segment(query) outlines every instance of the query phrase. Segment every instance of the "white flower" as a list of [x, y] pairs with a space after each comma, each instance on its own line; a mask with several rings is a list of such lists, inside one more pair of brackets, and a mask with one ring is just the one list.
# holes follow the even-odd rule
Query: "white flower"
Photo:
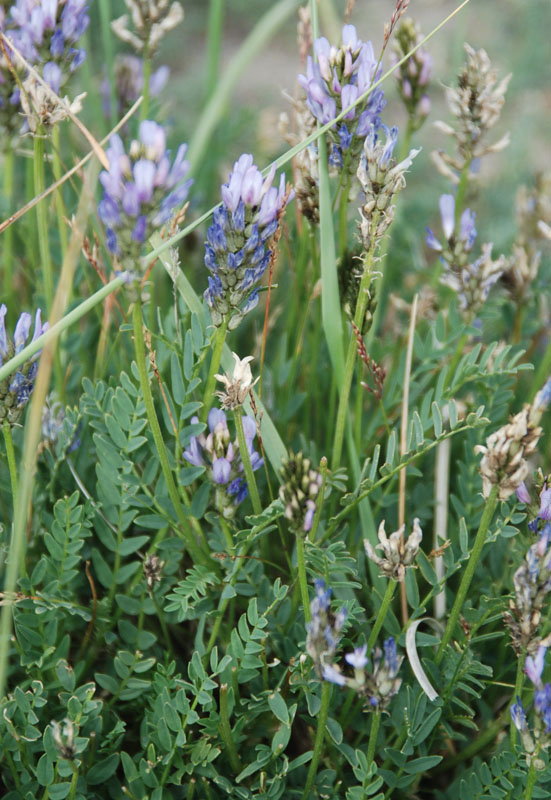
[[253, 380], [251, 368], [249, 362], [253, 360], [253, 356], [248, 356], [241, 360], [236, 353], [232, 353], [235, 363], [232, 377], [230, 378], [228, 374], [216, 374], [215, 378], [226, 386], [226, 390], [215, 393], [221, 399], [223, 408], [227, 408], [234, 409], [243, 404], [251, 388], [255, 385], [259, 378]]

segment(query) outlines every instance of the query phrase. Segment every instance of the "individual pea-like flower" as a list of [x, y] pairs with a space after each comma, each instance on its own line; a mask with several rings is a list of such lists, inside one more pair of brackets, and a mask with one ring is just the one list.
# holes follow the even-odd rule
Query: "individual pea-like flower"
[[[365, 198], [360, 209], [361, 218], [360, 231], [362, 242], [366, 252], [373, 251], [388, 229], [394, 218], [395, 210], [394, 200], [397, 194], [406, 184], [404, 176], [411, 166], [413, 160], [421, 150], [414, 148], [402, 162], [396, 163], [393, 154], [399, 132], [396, 126], [389, 128], [382, 123], [378, 129], [374, 125], [370, 127], [363, 146], [362, 154], [357, 172], [357, 176]], [[380, 132], [385, 134], [384, 140]]]
[[331, 145], [329, 163], [338, 170], [347, 169], [351, 175], [355, 174], [363, 141], [372, 126], [378, 127], [380, 120], [379, 116], [386, 103], [382, 89], [373, 90], [362, 102], [352, 108], [348, 108], [367, 91], [380, 75], [380, 68], [371, 43], [359, 40], [355, 25], [344, 25], [342, 31], [342, 43], [339, 48], [332, 46], [324, 36], [316, 40], [314, 46], [317, 62], [308, 56], [306, 75], [299, 75], [299, 82], [306, 92], [308, 108], [317, 121], [325, 125], [342, 112], [349, 109], [342, 120], [330, 129], [328, 134]]
[[[410, 118], [410, 129], [414, 131], [420, 128], [430, 111], [431, 105], [427, 90], [432, 74], [433, 59], [425, 48], [420, 47], [393, 73], [397, 81], [400, 95]], [[419, 26], [410, 18], [403, 18], [394, 36], [394, 50], [391, 63], [395, 64], [411, 51], [423, 38]]]
[[73, 761], [77, 754], [77, 750], [75, 744], [75, 737], [78, 732], [74, 724], [69, 718], [65, 718], [61, 724], [56, 721], [51, 721], [52, 733], [52, 737], [58, 753], [61, 758], [69, 761]]
[[[486, 51], [482, 49], [476, 50], [465, 43], [467, 58], [459, 74], [456, 88], [448, 88], [446, 93], [449, 110], [456, 119], [452, 125], [440, 121], [435, 124], [441, 131], [455, 139], [458, 154], [451, 156], [443, 151], [433, 152], [432, 157], [439, 171], [453, 183], [458, 185], [460, 173], [471, 165], [472, 161], [492, 152], [498, 152], [508, 145], [509, 135], [507, 134], [493, 144], [486, 144], [486, 134], [498, 121], [504, 101], [505, 94], [511, 75], [507, 76], [497, 84], [497, 72], [493, 69]], [[469, 177], [474, 178], [476, 174], [471, 171]]]
[[289, 520], [294, 531], [298, 534], [303, 536], [311, 530], [316, 507], [316, 502], [322, 483], [322, 475], [313, 468], [310, 460], [304, 457], [301, 452], [296, 455], [291, 454], [288, 458], [283, 461], [281, 469], [282, 479], [282, 484], [279, 491], [280, 498], [285, 505], [285, 517]]
[[89, 24], [87, 0], [18, 0], [10, 9], [8, 20], [8, 35], [29, 63], [42, 65], [43, 77], [56, 94], [69, 75], [82, 64], [86, 56], [86, 51], [78, 45]]
[[256, 378], [253, 382], [251, 367], [249, 362], [253, 360], [252, 355], [241, 360], [236, 353], [232, 353], [235, 363], [232, 378], [227, 374], [216, 374], [215, 378], [225, 385], [225, 391], [220, 391], [215, 393], [220, 399], [223, 408], [233, 410], [243, 405], [250, 391], [260, 378]]
[[[248, 491], [244, 470], [237, 439], [232, 441], [225, 412], [213, 407], [208, 414], [208, 434], [201, 433], [197, 436], [192, 435], [183, 456], [189, 464], [205, 467], [207, 476], [215, 488], [214, 506], [228, 519], [235, 515], [238, 505], [247, 497]], [[257, 432], [255, 419], [246, 415], [241, 418], [249, 457], [253, 471], [258, 470], [263, 464], [263, 460], [254, 449], [254, 441]], [[198, 417], [192, 417], [191, 424], [198, 424]]]
[[214, 325], [219, 326], [226, 321], [230, 329], [236, 328], [246, 313], [258, 304], [258, 285], [274, 256], [273, 250], [279, 237], [281, 220], [287, 202], [291, 199], [291, 194], [286, 190], [284, 174], [280, 179], [279, 189], [272, 185], [275, 174], [274, 164], [265, 179], [254, 164], [252, 155], [244, 154], [235, 163], [227, 183], [221, 186], [222, 204], [214, 211], [213, 221], [207, 232], [204, 262], [211, 274], [208, 280], [208, 288], [204, 294]]
[[[422, 537], [422, 533], [419, 523], [419, 518], [414, 518], [413, 529], [407, 540], [404, 540], [405, 524], [387, 537], [385, 530], [385, 523], [383, 519], [378, 530], [379, 545], [374, 548], [368, 540], [364, 538], [364, 545], [367, 556], [379, 567], [382, 576], [398, 581], [404, 580], [406, 568], [411, 567], [417, 555]], [[375, 551], [380, 550], [384, 553], [382, 558]]]
[[539, 425], [543, 413], [551, 403], [551, 378], [544, 386], [537, 394], [531, 405], [525, 404], [522, 411], [511, 417], [510, 421], [488, 437], [485, 446], [479, 444], [475, 448], [475, 452], [483, 454], [479, 469], [483, 482], [483, 495], [487, 499], [494, 485], [499, 485], [498, 498], [504, 500], [514, 493], [529, 473], [527, 460], [536, 450], [542, 429]]
[[[130, 54], [118, 54], [115, 60], [114, 69], [114, 79], [116, 103], [116, 115], [121, 118], [137, 100], [143, 92], [144, 86], [144, 78], [143, 59]], [[167, 65], [162, 65], [152, 73], [149, 80], [149, 95], [153, 98], [159, 95], [168, 82], [170, 71]], [[109, 80], [105, 76], [101, 88], [104, 112], [107, 116], [111, 115]]]
[[392, 697], [399, 691], [402, 681], [397, 675], [404, 657], [398, 657], [394, 638], [390, 637], [383, 643], [384, 655], [380, 648], [375, 649], [372, 657], [373, 669], [371, 673], [366, 669], [369, 662], [366, 654], [367, 645], [357, 648], [351, 653], [345, 654], [345, 660], [353, 669], [353, 676], [346, 675], [337, 665], [331, 664], [324, 665], [323, 670], [324, 679], [342, 686], [352, 689], [365, 699], [367, 710], [385, 711]]
[[184, 12], [180, 3], [172, 0], [125, 0], [126, 6], [130, 13], [134, 31], [130, 30], [128, 14], [125, 14], [112, 22], [111, 26], [116, 35], [123, 41], [129, 44], [138, 52], [150, 55], [157, 47], [163, 37], [183, 20]]
[[506, 258], [502, 255], [496, 260], [492, 259], [492, 243], [482, 244], [482, 255], [472, 262], [468, 258], [476, 239], [475, 214], [468, 208], [462, 212], [459, 222], [459, 231], [456, 233], [455, 214], [455, 199], [452, 194], [441, 195], [439, 203], [445, 243], [444, 245], [428, 227], [426, 241], [428, 247], [439, 253], [444, 270], [440, 281], [454, 290], [457, 294], [463, 315], [468, 321], [472, 321], [476, 314], [484, 304], [491, 288], [501, 276], [506, 266]]
[[[0, 421], [7, 421], [11, 426], [16, 423], [29, 399], [34, 387], [34, 383], [38, 369], [38, 359], [41, 353], [38, 352], [6, 378], [0, 382]], [[32, 323], [32, 315], [26, 312], [21, 314], [15, 328], [13, 339], [8, 338], [5, 325], [5, 319], [7, 312], [7, 306], [3, 303], [0, 307], [0, 367], [20, 352], [27, 343]], [[40, 309], [35, 313], [33, 337], [31, 341], [34, 341], [47, 330], [49, 326], [47, 322], [42, 325]]]
[[187, 145], [181, 144], [171, 164], [170, 151], [166, 149], [166, 136], [164, 128], [153, 121], [145, 120], [140, 123], [138, 140], [132, 141], [127, 155], [122, 140], [118, 135], [113, 135], [106, 153], [109, 163], [109, 171], [102, 171], [99, 177], [105, 192], [98, 208], [99, 214], [107, 229], [107, 243], [110, 251], [116, 255], [122, 267], [134, 278], [144, 243], [151, 234], [168, 222], [185, 201], [192, 181], [185, 180], [190, 165], [185, 159]]
[[345, 605], [335, 614], [331, 611], [330, 602], [332, 590], [328, 588], [322, 579], [317, 579], [314, 584], [315, 588], [315, 595], [310, 604], [310, 622], [306, 624], [307, 632], [306, 649], [313, 661], [317, 676], [321, 679], [326, 666], [330, 666], [341, 636], [341, 631], [347, 616], [347, 610]]

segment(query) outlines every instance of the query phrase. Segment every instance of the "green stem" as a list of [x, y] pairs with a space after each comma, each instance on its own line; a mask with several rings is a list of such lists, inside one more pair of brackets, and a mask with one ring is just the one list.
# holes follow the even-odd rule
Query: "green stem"
[[241, 459], [244, 469], [248, 489], [251, 499], [255, 515], [260, 515], [262, 512], [262, 507], [259, 496], [258, 489], [251, 462], [243, 427], [242, 416], [242, 407], [238, 407], [234, 409], [234, 417]]
[[446, 646], [450, 642], [457, 623], [469, 588], [484, 547], [488, 530], [497, 504], [498, 498], [499, 485], [495, 484], [492, 489], [487, 499], [471, 553], [456, 596], [444, 634], [435, 658], [436, 665], [440, 664], [443, 658]]
[[111, 124], [114, 126], [117, 120], [117, 100], [115, 84], [114, 65], [114, 55], [110, 22], [111, 17], [110, 0], [100, 0], [99, 8], [100, 12], [101, 28], [104, 51], [105, 63], [109, 85], [109, 91], [110, 113]]
[[[57, 219], [62, 258], [65, 258], [68, 244], [68, 238], [67, 227], [64, 221], [64, 217], [66, 217], [66, 212], [63, 200], [62, 188], [60, 186], [55, 192], [55, 199]], [[60, 156], [60, 128], [57, 124], [52, 130], [53, 158], [52, 166], [55, 179], [57, 182], [61, 179], [63, 172]]]
[[[47, 209], [43, 200], [36, 205], [37, 227], [40, 260], [42, 269], [44, 294], [48, 316], [52, 308], [54, 288], [53, 287], [53, 273], [49, 247]], [[34, 190], [35, 196], [41, 195], [45, 189], [44, 148], [44, 138], [39, 127], [34, 137], [34, 153], [33, 164]]]
[[12, 502], [14, 510], [16, 506], [18, 490], [18, 482], [17, 469], [15, 457], [11, 427], [8, 421], [5, 419], [3, 423], [3, 432], [4, 438], [9, 471], [12, 494]]
[[306, 568], [304, 552], [304, 540], [300, 535], [296, 535], [297, 558], [298, 578], [303, 606], [305, 620], [306, 624], [310, 622], [310, 605], [308, 589]]
[[224, 20], [225, 6], [225, 0], [210, 0], [209, 9], [207, 39], [207, 74], [206, 95], [208, 100], [212, 96], [217, 85], [218, 79], [222, 32]]
[[77, 788], [79, 773], [76, 767], [72, 777], [69, 796], [68, 795], [68, 800], [75, 800]]
[[468, 158], [465, 163], [461, 172], [455, 199], [455, 221], [456, 227], [459, 223], [463, 208], [463, 206], [466, 190], [468, 185], [469, 171], [471, 162], [471, 158]]
[[142, 90], [143, 100], [140, 111], [140, 119], [143, 120], [148, 119], [150, 102], [150, 89], [151, 67], [151, 56], [148, 49], [144, 47], [143, 60], [143, 86]]
[[385, 620], [396, 588], [397, 582], [393, 580], [388, 580], [384, 596], [368, 640], [367, 647], [367, 653], [371, 653], [376, 643], [380, 631]]
[[189, 551], [196, 563], [208, 564], [208, 560], [197, 544], [184, 509], [181, 502], [170, 465], [167, 452], [157, 416], [151, 391], [147, 369], [143, 328], [143, 319], [141, 301], [137, 300], [134, 304], [133, 311], [133, 321], [136, 362], [139, 370], [141, 388], [146, 408], [146, 412], [169, 495], [180, 524], [184, 540]]
[[373, 762], [375, 753], [377, 740], [381, 717], [381, 712], [375, 711], [372, 715], [372, 720], [367, 753], [367, 761], [368, 767]]
[[535, 756], [533, 756], [530, 765], [526, 787], [525, 796], [525, 800], [532, 800], [533, 791], [535, 787], [537, 780], [537, 771], [535, 767]]
[[214, 338], [211, 360], [203, 398], [203, 407], [201, 411], [200, 418], [202, 422], [206, 421], [208, 413], [214, 398], [214, 392], [216, 380], [215, 375], [219, 371], [227, 328], [227, 319], [216, 331]]
[[228, 758], [235, 773], [241, 772], [242, 766], [232, 734], [229, 718], [228, 701], [227, 697], [228, 691], [228, 684], [225, 683], [220, 686], [219, 700], [220, 720], [219, 728], [222, 738], [226, 747]]
[[[517, 660], [516, 680], [512, 698], [512, 703], [517, 702], [517, 697], [521, 697], [522, 690], [524, 682], [524, 665], [526, 653], [525, 648], [522, 648]], [[517, 729], [511, 717], [510, 722], [510, 740], [512, 749], [515, 746], [517, 737]]]
[[307, 777], [303, 795], [303, 800], [309, 800], [310, 793], [316, 777], [318, 766], [322, 753], [323, 743], [328, 715], [332, 687], [330, 682], [325, 681], [322, 683], [321, 702], [320, 709], [317, 720], [317, 727], [314, 745], [314, 750]]
[[[10, 225], [4, 232], [3, 237], [3, 251], [2, 256], [3, 278], [3, 295], [6, 300], [10, 297], [13, 290], [13, 226]], [[4, 198], [8, 205], [7, 210], [8, 214], [11, 214], [13, 201], [13, 188], [14, 156], [12, 148], [9, 144], [4, 154]]]
[[[348, 403], [356, 358], [357, 346], [356, 336], [353, 330], [350, 336], [343, 377], [340, 388], [340, 394], [330, 467], [334, 470], [339, 467], [344, 437], [345, 426], [348, 410]], [[369, 290], [372, 280], [372, 270], [376, 244], [375, 239], [365, 259], [364, 269], [359, 290], [354, 319], [355, 324], [361, 331], [369, 298]], [[375, 217], [374, 222], [375, 227], [377, 222]]]

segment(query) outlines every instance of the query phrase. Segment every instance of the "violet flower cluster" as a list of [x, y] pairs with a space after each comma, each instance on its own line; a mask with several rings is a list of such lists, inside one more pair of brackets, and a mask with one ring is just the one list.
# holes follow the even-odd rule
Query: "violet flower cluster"
[[353, 668], [353, 676], [345, 675], [337, 665], [325, 664], [323, 670], [323, 677], [329, 681], [354, 690], [366, 700], [368, 709], [382, 711], [387, 707], [392, 697], [399, 691], [402, 681], [397, 675], [404, 657], [398, 657], [394, 638], [390, 637], [383, 643], [384, 655], [380, 648], [375, 648], [372, 658], [373, 669], [370, 673], [366, 668], [369, 662], [367, 655], [367, 644], [357, 648], [352, 652], [345, 655], [346, 663]]
[[136, 270], [144, 243], [153, 232], [168, 222], [185, 201], [192, 181], [185, 179], [190, 165], [185, 159], [187, 145], [181, 144], [171, 164], [170, 151], [166, 149], [166, 136], [164, 128], [153, 121], [145, 120], [140, 123], [138, 140], [132, 141], [127, 155], [121, 138], [117, 135], [112, 135], [107, 155], [109, 162], [109, 171], [104, 171], [99, 175], [104, 191], [103, 198], [98, 207], [99, 214], [107, 229], [107, 244], [110, 251], [115, 254], [132, 281], [137, 278]]
[[204, 262], [211, 274], [208, 280], [208, 287], [204, 294], [214, 326], [220, 326], [226, 321], [230, 330], [236, 328], [245, 315], [258, 304], [258, 285], [274, 256], [273, 249], [279, 237], [281, 218], [285, 207], [292, 195], [286, 191], [284, 174], [280, 177], [279, 189], [272, 185], [275, 174], [275, 165], [264, 179], [254, 163], [252, 155], [244, 154], [235, 163], [227, 183], [221, 186], [222, 204], [214, 211], [213, 221], [207, 232]]
[[342, 628], [347, 617], [347, 609], [344, 605], [336, 615], [330, 609], [331, 588], [328, 588], [322, 579], [316, 579], [315, 584], [315, 596], [310, 604], [310, 611], [311, 621], [306, 625], [307, 631], [306, 650], [312, 659], [317, 676], [322, 679], [325, 667], [331, 664], [339, 642]]
[[89, 24], [87, 0], [19, 0], [10, 8], [8, 16], [8, 34], [27, 61], [34, 65], [42, 65], [43, 76], [54, 92], [58, 93], [69, 74], [82, 64], [86, 56], [86, 51], [78, 45]]
[[[38, 359], [41, 353], [38, 352], [5, 379], [0, 382], [0, 422], [7, 421], [11, 425], [16, 423], [29, 399], [34, 387], [34, 383], [38, 369]], [[0, 367], [20, 352], [25, 346], [29, 337], [32, 321], [32, 315], [26, 312], [21, 314], [15, 328], [13, 339], [8, 338], [5, 325], [5, 319], [7, 312], [7, 306], [3, 303], [0, 307]], [[41, 311], [37, 310], [35, 315], [33, 336], [31, 341], [34, 341], [47, 330], [49, 326], [47, 322], [43, 324], [41, 320]]]
[[[545, 662], [547, 647], [542, 644], [534, 656], [527, 656], [525, 662], [525, 673], [534, 685], [534, 721], [532, 731], [529, 726], [526, 711], [519, 696], [511, 707], [510, 711], [513, 723], [521, 735], [522, 742], [527, 755], [536, 757], [540, 750], [548, 748], [551, 743], [551, 683], [543, 683], [542, 678]], [[545, 765], [541, 761], [541, 768], [537, 762], [535, 765], [537, 769], [543, 769]]]
[[[208, 413], [208, 435], [202, 433], [198, 436], [191, 436], [189, 443], [183, 455], [189, 464], [206, 467], [207, 476], [216, 489], [214, 501], [215, 507], [226, 519], [233, 518], [239, 504], [247, 497], [248, 491], [244, 470], [237, 439], [232, 441], [225, 412], [213, 407]], [[249, 457], [253, 471], [257, 470], [264, 464], [263, 460], [254, 448], [254, 441], [257, 432], [255, 419], [247, 415], [243, 415], [242, 422]], [[191, 419], [192, 425], [200, 422], [196, 416]]]
[[[118, 117], [122, 117], [137, 100], [143, 92], [144, 82], [143, 59], [130, 54], [117, 55], [115, 61], [114, 72], [115, 95], [117, 103], [116, 113]], [[165, 64], [152, 73], [149, 80], [149, 97], [157, 97], [166, 85], [170, 74], [169, 68]], [[101, 88], [104, 114], [109, 117], [111, 113], [109, 79], [105, 76]]]
[[[380, 75], [371, 42], [364, 42], [359, 39], [354, 25], [343, 25], [342, 43], [339, 48], [333, 47], [325, 37], [318, 38], [313, 45], [318, 63], [308, 56], [306, 75], [299, 75], [299, 81], [307, 96], [307, 104], [313, 116], [322, 124], [326, 124], [346, 109], [368, 90]], [[375, 89], [366, 98], [348, 111], [343, 119], [330, 129], [329, 138], [331, 145], [329, 157], [330, 164], [340, 170], [346, 165], [351, 175], [355, 173], [364, 138], [374, 124], [377, 129], [380, 122], [379, 116], [386, 103], [383, 90]]]
[[445, 269], [441, 281], [457, 293], [461, 308], [466, 319], [470, 322], [484, 304], [491, 288], [501, 276], [506, 265], [503, 254], [495, 262], [491, 256], [493, 244], [489, 243], [482, 246], [482, 255], [474, 261], [470, 262], [469, 255], [473, 247], [477, 233], [475, 226], [475, 213], [467, 208], [462, 212], [459, 222], [459, 233], [456, 232], [455, 213], [455, 199], [452, 194], [441, 195], [439, 204], [445, 243], [444, 245], [428, 227], [426, 241], [428, 247], [438, 252]]

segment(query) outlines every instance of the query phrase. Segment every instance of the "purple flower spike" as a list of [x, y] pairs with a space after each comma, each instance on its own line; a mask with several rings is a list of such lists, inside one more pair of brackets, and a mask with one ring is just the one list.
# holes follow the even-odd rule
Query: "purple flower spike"
[[279, 189], [272, 185], [275, 175], [275, 164], [264, 178], [253, 162], [252, 154], [244, 154], [235, 163], [228, 180], [221, 188], [222, 204], [213, 214], [213, 221], [207, 232], [205, 263], [212, 276], [204, 296], [210, 310], [212, 322], [218, 326], [227, 318], [230, 329], [236, 328], [244, 315], [256, 305], [258, 298], [256, 287], [271, 261], [272, 255], [271, 245], [278, 231], [283, 210], [290, 197], [286, 197], [284, 175], [281, 179]]
[[[17, 422], [33, 390], [38, 367], [37, 361], [40, 356], [40, 350], [23, 363], [3, 381], [0, 387], [0, 422], [5, 421], [12, 425]], [[0, 365], [4, 365], [8, 361], [23, 350], [28, 343], [32, 321], [32, 315], [26, 312], [21, 314], [16, 324], [12, 340], [6, 332], [5, 319], [7, 312], [7, 307], [3, 303], [0, 307]], [[48, 329], [48, 323], [42, 324], [40, 311], [36, 311], [34, 322], [34, 333], [31, 341], [34, 341]]]
[[157, 228], [169, 221], [186, 200], [191, 181], [182, 182], [190, 168], [185, 158], [186, 146], [180, 147], [171, 166], [170, 151], [166, 151], [166, 135], [164, 129], [154, 121], [143, 120], [139, 129], [139, 140], [132, 142], [128, 155], [118, 134], [111, 137], [107, 154], [110, 169], [101, 173], [100, 178], [104, 191], [103, 197], [98, 209], [101, 218], [107, 228], [107, 241], [110, 250], [120, 256], [128, 271], [136, 278], [135, 272], [142, 250], [142, 245]]
[[370, 42], [364, 43], [359, 38], [354, 25], [345, 25], [342, 30], [342, 46], [333, 48], [325, 37], [315, 40], [314, 49], [318, 63], [308, 57], [306, 75], [299, 75], [299, 82], [306, 93], [306, 103], [313, 116], [322, 124], [326, 124], [346, 110], [346, 135], [340, 124], [329, 131], [331, 165], [341, 170], [345, 164], [352, 175], [356, 172], [364, 138], [372, 124], [378, 127], [380, 122], [379, 115], [385, 104], [384, 93], [380, 90], [373, 91], [363, 101], [357, 102], [381, 73]]

